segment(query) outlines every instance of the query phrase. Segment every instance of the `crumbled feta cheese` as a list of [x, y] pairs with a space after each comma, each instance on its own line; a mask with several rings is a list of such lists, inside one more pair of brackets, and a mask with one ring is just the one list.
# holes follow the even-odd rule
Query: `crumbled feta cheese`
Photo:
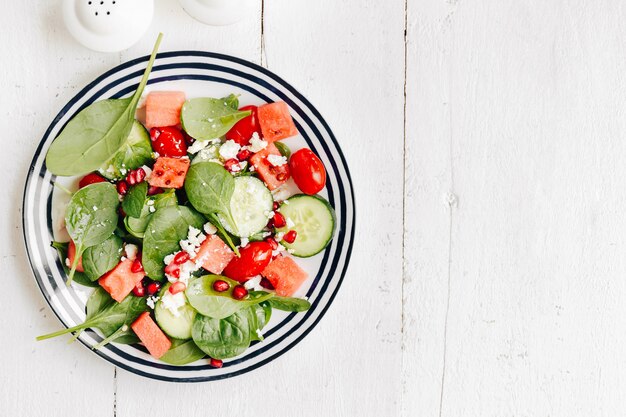
[[287, 252], [290, 254], [293, 254], [294, 253], [294, 249], [290, 249], [292, 248], [288, 249], [287, 248]]
[[242, 248], [248, 245], [249, 241], [249, 239], [245, 237], [241, 237], [240, 240], [240, 247], [242, 247]]
[[156, 210], [157, 209], [153, 206], [149, 206], [149, 211], [150, 213], [154, 213]]
[[274, 166], [281, 166], [287, 164], [287, 159], [285, 156], [279, 155], [270, 154], [267, 158], [268, 162], [269, 162]]
[[208, 222], [203, 226], [204, 231], [207, 235], [211, 235], [216, 233], [217, 231], [217, 229], [214, 225], [209, 222]]
[[241, 147], [239, 144], [232, 140], [228, 140], [220, 147], [219, 152], [220, 156], [224, 159], [227, 160], [235, 158]]
[[106, 170], [106, 172], [110, 174], [114, 174], [115, 173], [115, 169], [113, 165], [111, 163]]
[[244, 171], [248, 164], [247, 161], [243, 161], [239, 163], [239, 171]]
[[269, 232], [264, 232], [262, 235], [263, 238], [265, 238], [271, 235], [271, 232], [267, 231]]
[[287, 227], [291, 229], [291, 228], [295, 227], [295, 223], [289, 218], [287, 218], [286, 221]]
[[256, 170], [256, 169], [252, 164], [249, 169], [250, 172], [255, 172]]
[[191, 154], [195, 154], [199, 152], [204, 149], [211, 144], [211, 140], [196, 140], [192, 145], [188, 147], [187, 151]]
[[127, 258], [131, 260], [135, 260], [138, 252], [138, 248], [136, 245], [132, 244], [126, 244], [124, 248], [125, 253]]
[[165, 292], [161, 301], [163, 307], [167, 309], [176, 317], [180, 317], [179, 308], [185, 305], [186, 301], [185, 300], [184, 292], [180, 292], [176, 294], [171, 294], [169, 291]]
[[260, 286], [261, 279], [262, 281], [262, 277], [261, 275], [257, 275], [257, 276], [251, 278], [247, 281], [244, 283], [244, 287], [249, 291], [260, 291], [264, 289]]
[[158, 296], [152, 296], [147, 298], [146, 303], [151, 309], [154, 309], [155, 307], [156, 302], [160, 299], [159, 298]]
[[272, 193], [273, 197], [275, 201], [283, 201], [290, 197], [292, 193], [291, 193], [287, 187], [282, 186], [275, 189]]
[[200, 246], [204, 241], [206, 237], [200, 230], [190, 225], [188, 231], [188, 236], [186, 240], [180, 240], [180, 247], [192, 257], [195, 257], [198, 251]]
[[283, 246], [279, 243], [277, 249], [272, 252], [272, 256], [278, 256], [280, 253], [285, 251], [285, 247]]
[[69, 268], [71, 268], [71, 263], [69, 259], [70, 258], [66, 258], [65, 261], [65, 265]]
[[121, 167], [120, 172], [122, 175], [126, 175], [128, 171], [127, 169], [123, 168], [122, 169]]
[[120, 260], [123, 262], [124, 261], [128, 259], [124, 256], [122, 256]]
[[96, 211], [98, 210], [98, 207], [94, 205], [92, 208], [95, 212]]
[[285, 233], [283, 232], [277, 232], [275, 235], [275, 240], [279, 242], [280, 241], [283, 239]]
[[153, 206], [155, 204], [154, 200], [149, 199], [146, 203], [148, 206]]
[[258, 338], [261, 340], [263, 340], [263, 333], [261, 329], [256, 329], [256, 333]]
[[146, 181], [149, 180], [152, 172], [152, 169], [145, 165], [144, 165], [140, 168], [142, 168], [146, 175], [145, 178]]
[[250, 140], [250, 146], [248, 147], [251, 152], [256, 153], [264, 149], [268, 146], [268, 142], [260, 139], [258, 133], [254, 132], [251, 139]]
[[275, 214], [275, 212], [273, 211], [265, 211], [264, 214], [265, 214], [267, 218], [272, 218]]
[[164, 263], [167, 265], [169, 265], [173, 260], [175, 256], [175, 254], [170, 254], [164, 257]]

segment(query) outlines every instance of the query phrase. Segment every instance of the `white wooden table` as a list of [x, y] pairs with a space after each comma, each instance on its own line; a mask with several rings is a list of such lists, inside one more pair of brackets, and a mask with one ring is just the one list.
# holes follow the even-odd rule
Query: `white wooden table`
[[[120, 54], [91, 53], [71, 39], [61, 24], [60, 1], [7, 1], [0, 16], [0, 31], [4, 45], [0, 60], [1, 170], [6, 193], [0, 201], [2, 295], [0, 299], [0, 416], [275, 416], [616, 416], [625, 414], [626, 342], [626, 139], [626, 13], [624, 1], [468, 0], [315, 0], [260, 0], [257, 16], [229, 27], [206, 27], [187, 16], [175, 0], [158, 0], [151, 31], [136, 46]], [[144, 379], [109, 365], [78, 344], [68, 346], [63, 338], [37, 344], [34, 337], [59, 327], [32, 278], [22, 241], [21, 198], [28, 164], [47, 125], [66, 102], [94, 77], [120, 63], [148, 53], [159, 30], [166, 34], [161, 50], [198, 49], [232, 54], [263, 65], [291, 82], [316, 105], [333, 129], [347, 157], [356, 187], [358, 231], [351, 266], [342, 289], [323, 321], [302, 343], [274, 362], [244, 376], [215, 383], [177, 385]]]

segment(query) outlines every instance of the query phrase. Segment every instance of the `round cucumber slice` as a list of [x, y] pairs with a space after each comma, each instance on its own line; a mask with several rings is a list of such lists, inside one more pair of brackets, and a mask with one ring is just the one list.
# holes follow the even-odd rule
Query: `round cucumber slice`
[[280, 212], [285, 218], [287, 222], [286, 226], [277, 231], [285, 233], [290, 230], [294, 230], [298, 233], [296, 239], [292, 244], [288, 243], [283, 240], [281, 244], [288, 249], [291, 249], [294, 256], [303, 257], [310, 257], [322, 251], [329, 243], [334, 235], [335, 227], [335, 214], [334, 210], [328, 202], [321, 197], [298, 194], [284, 201], [280, 208]]
[[152, 149], [149, 135], [145, 128], [137, 121], [134, 122], [129, 135], [126, 141], [110, 160], [105, 163], [99, 170], [100, 174], [109, 179], [116, 179], [123, 178], [129, 170], [135, 169], [147, 164], [152, 160]]
[[[188, 302], [177, 311], [181, 314], [177, 317], [168, 309], [164, 307], [162, 302], [160, 299], [154, 308], [156, 320], [160, 328], [168, 335], [177, 339], [191, 339], [191, 330], [194, 318], [197, 313], [195, 309], [194, 310]], [[169, 290], [170, 284], [167, 284], [160, 293], [161, 297]]]
[[235, 177], [235, 187], [234, 192], [231, 198], [230, 207], [235, 226], [231, 225], [229, 221], [221, 215], [219, 215], [220, 222], [228, 232], [240, 237], [248, 237], [262, 230], [268, 223], [268, 214], [273, 208], [273, 198], [271, 193], [262, 181], [252, 176]]

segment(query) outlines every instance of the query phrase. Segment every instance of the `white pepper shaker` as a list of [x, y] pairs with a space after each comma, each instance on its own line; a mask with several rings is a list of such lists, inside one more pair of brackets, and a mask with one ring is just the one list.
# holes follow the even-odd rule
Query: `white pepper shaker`
[[75, 39], [89, 49], [102, 52], [117, 52], [128, 48], [137, 42], [142, 37], [149, 27], [154, 13], [154, 0], [63, 0], [62, 9], [64, 21], [68, 30]]

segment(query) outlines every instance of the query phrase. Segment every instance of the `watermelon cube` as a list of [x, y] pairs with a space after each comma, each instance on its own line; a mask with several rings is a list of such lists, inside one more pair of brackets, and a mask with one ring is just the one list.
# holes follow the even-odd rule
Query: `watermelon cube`
[[193, 261], [201, 264], [204, 269], [215, 274], [221, 274], [224, 269], [232, 259], [235, 256], [231, 249], [216, 235], [208, 235], [207, 237], [201, 245], [197, 254]]
[[294, 136], [298, 134], [298, 131], [292, 118], [289, 112], [289, 108], [285, 102], [274, 102], [258, 107], [257, 112], [258, 119], [264, 140], [272, 142]]
[[132, 272], [133, 261], [129, 259], [125, 259], [118, 264], [114, 269], [110, 271], [99, 279], [98, 282], [116, 301], [121, 302], [144, 277], [145, 273], [143, 271], [139, 272]]
[[171, 342], [164, 333], [153, 320], [149, 312], [143, 312], [131, 325], [131, 327], [152, 356], [158, 359], [166, 353], [171, 348]]
[[[71, 268], [75, 259], [76, 251], [76, 247], [73, 241], [71, 240], [69, 241], [67, 252], [67, 258], [68, 268]], [[78, 261], [77, 266], [75, 270], [78, 272], [84, 272], [84, 269], [82, 263], [82, 256]]]
[[180, 115], [181, 109], [186, 99], [184, 92], [172, 91], [156, 91], [148, 93], [145, 104], [146, 114], [146, 121], [145, 125], [149, 129], [153, 127], [162, 127], [178, 125], [180, 122]]
[[148, 181], [151, 186], [165, 188], [173, 188], [177, 189], [183, 187], [186, 174], [190, 165], [190, 159], [185, 157], [183, 158], [159, 157], [156, 161], [149, 179]]
[[254, 166], [255, 170], [271, 191], [277, 188], [288, 180], [290, 176], [289, 164], [285, 164], [280, 166], [275, 166], [267, 159], [269, 155], [274, 155], [281, 156], [281, 154], [277, 147], [271, 142], [265, 149], [253, 155], [250, 159], [250, 163]]
[[308, 274], [290, 257], [284, 256], [279, 256], [272, 261], [264, 270], [261, 275], [268, 279], [274, 288], [279, 296], [291, 296], [297, 291], [304, 281], [308, 278]]

